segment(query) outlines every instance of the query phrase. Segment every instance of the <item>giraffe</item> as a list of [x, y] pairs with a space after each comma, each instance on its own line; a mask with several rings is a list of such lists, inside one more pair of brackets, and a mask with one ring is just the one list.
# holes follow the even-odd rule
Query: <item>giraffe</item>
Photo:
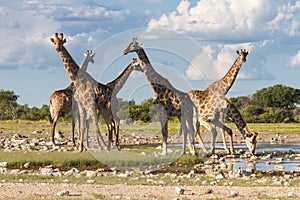
[[[49, 105], [50, 117], [51, 140], [51, 141], [54, 146], [55, 144], [55, 138], [54, 140], [55, 130], [56, 126], [59, 115], [64, 111], [69, 113], [72, 109], [72, 103], [74, 84], [72, 83], [66, 88], [61, 90], [57, 90], [52, 93], [50, 97]], [[96, 53], [88, 50], [84, 55], [85, 55], [85, 59], [82, 65], [81, 70], [86, 71], [89, 62], [94, 63], [94, 59], [93, 58], [95, 54]], [[72, 116], [72, 142], [75, 147], [74, 131], [75, 133], [75, 119], [73, 115]]]
[[189, 140], [191, 154], [195, 154], [194, 143], [193, 111], [193, 103], [187, 94], [174, 88], [169, 82], [168, 80], [155, 71], [150, 62], [141, 44], [137, 43], [137, 38], [133, 38], [132, 42], [128, 46], [123, 52], [123, 56], [131, 52], [136, 52], [139, 58], [143, 68], [146, 77], [154, 93], [153, 103], [156, 110], [158, 114], [161, 126], [161, 130], [163, 138], [162, 149], [162, 154], [167, 154], [168, 123], [168, 116], [177, 116], [181, 122], [180, 125], [183, 129], [184, 136], [183, 141], [182, 154], [186, 153], [186, 140]]
[[[255, 151], [256, 145], [256, 141], [257, 133], [251, 133], [238, 110], [236, 108], [225, 96], [233, 84], [235, 80], [243, 62], [246, 62], [246, 57], [249, 53], [244, 49], [237, 52], [239, 56], [238, 57], [224, 77], [208, 86], [204, 91], [196, 90], [192, 90], [188, 92], [192, 100], [198, 109], [199, 115], [199, 120], [202, 125], [212, 132], [211, 148], [211, 152], [214, 153], [215, 147], [215, 141], [217, 133], [216, 127], [223, 129], [222, 134], [224, 149], [228, 151], [226, 144], [225, 136], [225, 132], [227, 132], [229, 136], [230, 142], [230, 152], [233, 153], [233, 145], [232, 132], [229, 128], [224, 125], [223, 118], [226, 113], [230, 117], [238, 128], [242, 134], [246, 142], [247, 147], [252, 155]], [[196, 135], [200, 135], [198, 126]]]
[[[243, 119], [242, 116], [236, 107], [223, 94], [215, 93], [210, 90], [206, 89], [203, 91], [197, 90], [193, 90], [187, 91], [190, 97], [196, 106], [198, 110], [199, 114], [199, 120], [201, 125], [208, 129], [212, 133], [211, 148], [210, 152], [213, 153], [215, 152], [215, 143], [217, 132], [216, 127], [223, 129], [223, 141], [224, 149], [228, 151], [225, 141], [225, 132], [229, 135], [230, 145], [230, 151], [228, 152], [234, 153], [232, 134], [232, 130], [225, 125], [223, 121], [225, 115], [227, 115], [237, 127], [242, 135], [249, 150], [251, 154], [255, 154], [256, 144], [256, 139], [258, 134], [256, 132], [252, 133]], [[196, 132], [197, 137], [200, 137], [199, 125]]]
[[[74, 85], [74, 91], [73, 98], [76, 102], [78, 107], [79, 115], [79, 122], [80, 126], [79, 131], [80, 139], [79, 152], [83, 152], [83, 136], [86, 131], [87, 135], [86, 122], [87, 119], [91, 119], [94, 130], [95, 129], [97, 136], [97, 141], [101, 149], [108, 150], [99, 128], [96, 107], [97, 109], [96, 100], [102, 98], [99, 95], [99, 85], [97, 81], [92, 78], [89, 74], [79, 68], [77, 64], [73, 59], [67, 50], [64, 46], [64, 43], [66, 43], [66, 39], [64, 37], [62, 33], [61, 33], [59, 38], [57, 33], [55, 33], [55, 38], [51, 38], [52, 43], [56, 46], [56, 51], [60, 54], [62, 61], [69, 76]], [[102, 93], [104, 95], [106, 88], [100, 88]]]
[[[116, 131], [115, 129], [116, 139], [115, 143], [118, 149], [119, 147], [120, 149], [119, 142], [119, 131], [120, 119], [117, 114], [117, 95], [120, 90], [121, 90], [128, 78], [131, 73], [134, 70], [143, 72], [143, 70], [140, 65], [136, 58], [133, 58], [132, 62], [128, 65], [118, 77], [112, 81], [106, 84], [110, 89], [111, 95], [111, 108], [113, 116], [115, 123]], [[111, 135], [110, 138], [112, 138]]]

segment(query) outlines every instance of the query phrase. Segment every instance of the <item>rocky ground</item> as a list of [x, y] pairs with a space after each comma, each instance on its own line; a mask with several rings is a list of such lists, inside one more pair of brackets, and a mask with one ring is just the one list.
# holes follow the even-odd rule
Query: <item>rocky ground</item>
[[[184, 189], [173, 186], [144, 186], [140, 185], [136, 186], [122, 185], [124, 184], [114, 185], [72, 184], [50, 184], [46, 183], [36, 184], [12, 183], [8, 183], [4, 184], [0, 184], [1, 199], [172, 199], [249, 199], [300, 199], [300, 192], [299, 187], [280, 187], [276, 186], [268, 187], [259, 187], [215, 186], [185, 186]], [[185, 191], [181, 194], [177, 191]]]
[[[7, 175], [14, 175], [16, 176], [24, 174], [43, 177], [53, 177], [53, 181], [48, 181], [37, 183], [28, 183], [21, 178], [15, 182], [8, 182], [3, 178], [0, 183], [0, 199], [114, 199], [300, 199], [300, 186], [299, 188], [300, 177], [300, 173], [277, 173], [263, 177], [257, 177], [255, 170], [250, 168], [244, 169], [237, 169], [224, 172], [227, 167], [224, 161], [226, 157], [220, 156], [211, 156], [205, 163], [196, 165], [187, 173], [171, 173], [167, 172], [155, 173], [150, 172], [120, 171], [115, 170], [107, 171], [102, 169], [92, 170], [79, 170], [75, 168], [65, 171], [63, 171], [50, 165], [36, 170], [29, 170], [30, 163], [26, 163], [21, 169], [9, 169], [9, 163], [4, 161], [0, 163], [0, 174], [4, 177]], [[6, 151], [39, 151], [74, 150], [69, 141], [62, 142], [65, 139], [58, 133], [57, 138], [61, 140], [61, 146], [52, 148], [48, 141], [49, 134], [41, 132], [34, 132], [35, 137], [25, 134], [0, 132], [0, 147]], [[260, 135], [257, 142], [299, 142], [300, 138], [296, 134], [275, 135]], [[152, 141], [159, 142], [160, 135], [155, 135], [151, 138], [145, 138], [131, 134], [130, 138], [125, 134], [121, 134], [121, 142], [128, 145], [133, 144], [146, 144]], [[254, 156], [247, 155], [242, 153], [231, 158], [244, 158], [251, 162], [255, 163], [257, 159], [268, 161], [275, 155], [273, 153], [264, 155]], [[104, 177], [119, 178], [121, 183], [110, 185], [100, 183]], [[300, 169], [300, 156], [299, 152], [290, 152], [284, 157], [299, 162]], [[69, 180], [80, 177], [87, 177], [84, 183], [74, 183]], [[244, 182], [251, 182], [250, 186], [236, 186], [235, 179]], [[236, 144], [242, 142], [242, 138], [236, 134], [235, 139]], [[144, 180], [141, 184], [132, 184], [133, 181]], [[59, 177], [63, 180], [58, 184], [54, 177]], [[280, 165], [284, 160], [279, 158], [276, 162]], [[209, 140], [209, 136], [204, 136], [204, 140]], [[167, 181], [171, 179], [172, 187]], [[194, 183], [189, 185], [190, 182]]]

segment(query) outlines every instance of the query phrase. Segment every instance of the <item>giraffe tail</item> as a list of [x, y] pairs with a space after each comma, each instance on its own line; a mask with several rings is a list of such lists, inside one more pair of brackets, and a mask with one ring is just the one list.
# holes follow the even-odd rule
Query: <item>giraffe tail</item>
[[49, 105], [49, 112], [50, 112], [48, 116], [49, 118], [50, 124], [53, 124], [53, 120], [52, 116], [53, 110], [53, 105], [51, 100], [50, 98]]

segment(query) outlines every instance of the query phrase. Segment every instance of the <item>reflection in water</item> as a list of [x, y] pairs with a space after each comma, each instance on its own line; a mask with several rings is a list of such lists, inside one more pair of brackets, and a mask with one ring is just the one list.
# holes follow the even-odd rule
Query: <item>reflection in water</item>
[[[291, 143], [279, 144], [261, 143], [257, 145], [257, 149], [256, 153], [258, 154], [257, 158], [258, 159], [254, 161], [249, 159], [233, 158], [235, 159], [226, 159], [226, 163], [228, 164], [230, 170], [234, 170], [240, 168], [249, 172], [258, 171], [266, 171], [271, 170], [284, 171], [288, 172], [289, 171], [300, 171], [300, 143]], [[234, 149], [241, 149], [246, 150], [246, 146], [242, 145], [236, 145]]]

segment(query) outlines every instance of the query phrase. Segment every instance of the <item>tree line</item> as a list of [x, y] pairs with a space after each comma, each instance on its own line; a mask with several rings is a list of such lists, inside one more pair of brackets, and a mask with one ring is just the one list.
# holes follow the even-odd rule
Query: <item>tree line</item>
[[[230, 98], [231, 102], [238, 108], [246, 122], [251, 123], [279, 123], [300, 122], [300, 90], [279, 84], [266, 88], [260, 89], [253, 94], [248, 96], [243, 96]], [[17, 102], [19, 96], [12, 91], [6, 90], [0, 90], [0, 120], [49, 120], [49, 105], [44, 105], [40, 108], [34, 107], [31, 108], [27, 105], [19, 105]], [[121, 99], [118, 99], [118, 116], [123, 120], [134, 122], [140, 121], [146, 123], [158, 119], [152, 104], [152, 99], [147, 99], [137, 105], [134, 100], [130, 101], [125, 101]], [[60, 120], [71, 120], [71, 113], [62, 113]], [[178, 120], [174, 118], [170, 118], [170, 120]], [[99, 119], [103, 122], [103, 119]]]

